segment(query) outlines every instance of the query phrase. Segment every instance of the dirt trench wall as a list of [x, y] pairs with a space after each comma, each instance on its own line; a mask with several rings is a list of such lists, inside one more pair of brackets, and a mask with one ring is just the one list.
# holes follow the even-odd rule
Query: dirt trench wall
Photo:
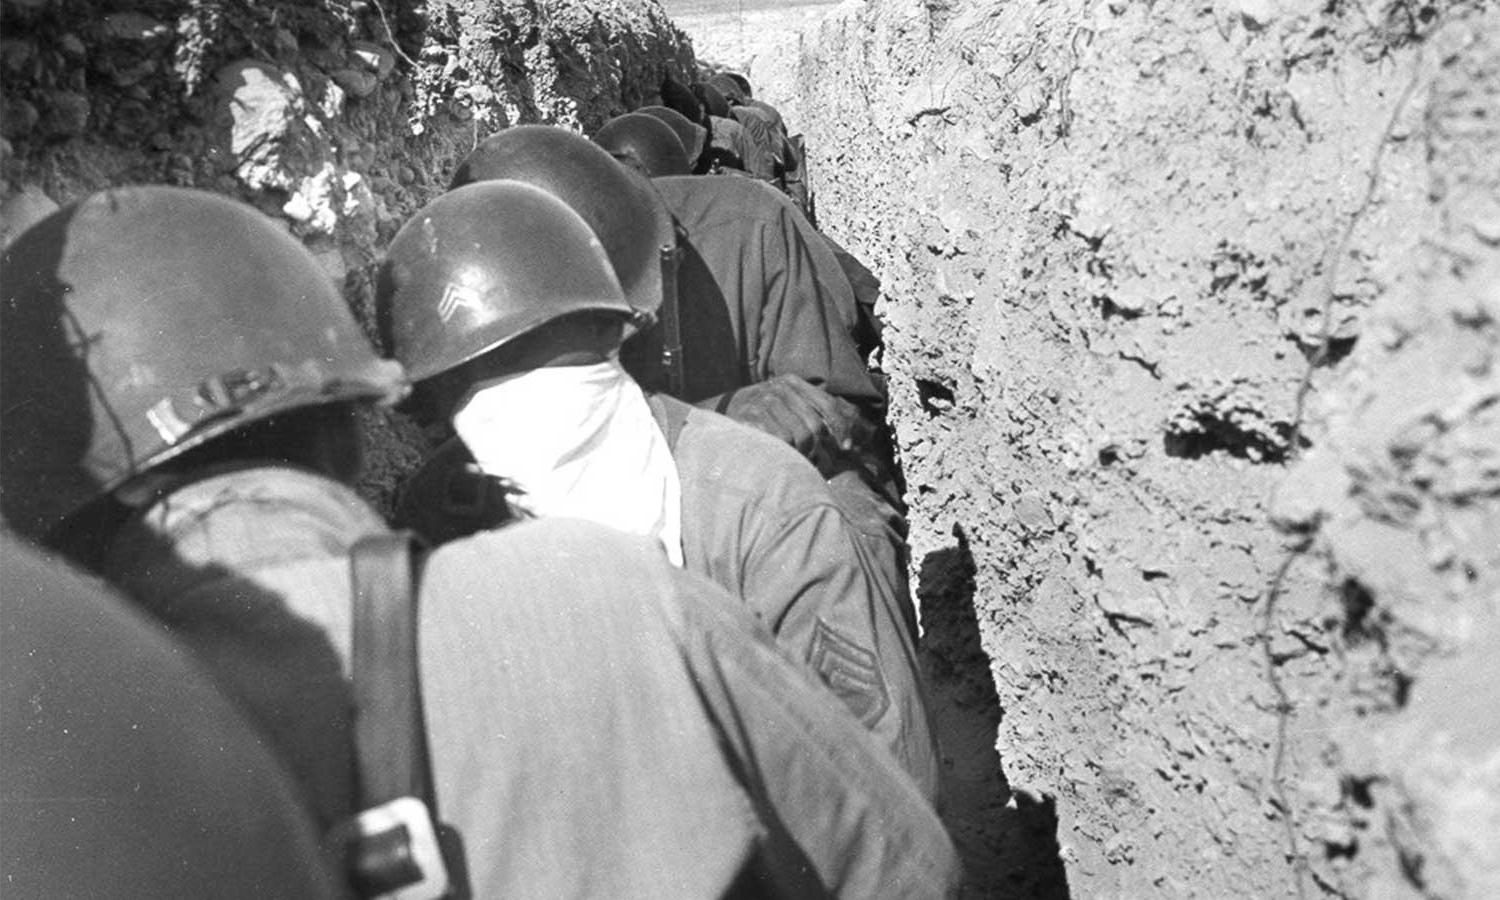
[[[694, 66], [691, 45], [652, 0], [592, 4], [577, 0], [319, 0], [118, 0], [78, 4], [61, 0], [4, 0], [0, 5], [0, 228], [11, 234], [55, 207], [102, 188], [121, 184], [171, 184], [206, 188], [243, 199], [287, 223], [345, 288], [352, 305], [369, 323], [373, 268], [380, 252], [409, 214], [443, 190], [459, 160], [483, 137], [511, 123], [546, 122], [587, 129], [644, 102], [667, 70], [682, 76]], [[420, 435], [398, 418], [371, 418], [371, 457], [364, 490], [380, 503], [388, 500], [391, 484], [421, 446]]]
[[965, 855], [975, 896], [1500, 897], [1500, 626], [1500, 70], [1500, 13], [1484, 4], [1235, 0], [1198, 4], [1109, 2], [1009, 3], [873, 0], [844, 6], [814, 34], [756, 62], [750, 76], [807, 136], [820, 221], [885, 278], [886, 356], [908, 496], [926, 647], [949, 769], [946, 812]]

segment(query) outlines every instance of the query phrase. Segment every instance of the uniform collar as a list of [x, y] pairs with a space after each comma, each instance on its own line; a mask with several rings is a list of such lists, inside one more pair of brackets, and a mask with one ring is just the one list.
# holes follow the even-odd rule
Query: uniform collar
[[257, 465], [217, 472], [175, 488], [126, 525], [112, 543], [105, 568], [116, 577], [130, 580], [131, 575], [150, 578], [152, 571], [211, 565], [243, 572], [262, 566], [330, 556], [344, 556], [360, 537], [386, 530], [385, 522], [353, 490], [326, 477], [286, 466]]

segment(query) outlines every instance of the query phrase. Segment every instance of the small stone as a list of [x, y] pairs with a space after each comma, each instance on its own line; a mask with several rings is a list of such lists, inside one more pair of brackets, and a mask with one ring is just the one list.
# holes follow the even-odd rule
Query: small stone
[[228, 150], [233, 159], [233, 166], [246, 184], [256, 189], [272, 188], [290, 189], [290, 177], [283, 167], [282, 153], [287, 142], [296, 131], [302, 104], [300, 87], [295, 78], [278, 68], [258, 61], [243, 60], [222, 68], [215, 76], [220, 118], [228, 121]]
[[1469, 224], [1477, 237], [1483, 242], [1492, 246], [1500, 246], [1500, 207], [1492, 207], [1487, 214], [1482, 213], [1474, 215]]
[[[318, 109], [326, 119], [335, 120], [342, 118], [346, 103], [347, 94], [336, 82], [329, 80], [324, 83], [324, 89], [321, 98], [318, 102]], [[321, 122], [315, 125], [311, 121], [308, 126], [316, 132], [320, 132], [322, 127]]]
[[379, 80], [373, 73], [345, 67], [332, 72], [330, 76], [350, 97], [363, 98], [374, 92], [379, 84]]
[[15, 99], [5, 99], [0, 110], [0, 132], [7, 138], [24, 138], [33, 131], [39, 121], [39, 114], [35, 106], [28, 101]]
[[1029, 532], [1036, 533], [1048, 532], [1054, 530], [1054, 524], [1045, 504], [1038, 498], [1029, 494], [1020, 498], [1016, 503], [1013, 509], [1013, 515], [1016, 521]]
[[104, 19], [104, 34], [110, 38], [117, 40], [146, 41], [169, 37], [172, 32], [169, 26], [157, 20], [139, 13], [131, 12], [108, 14]]
[[1251, 30], [1259, 30], [1263, 28], [1275, 17], [1277, 12], [1272, 0], [1239, 0], [1238, 9], [1241, 18], [1246, 27]]
[[385, 47], [368, 41], [358, 41], [353, 44], [353, 54], [360, 64], [375, 74], [378, 79], [383, 80], [389, 76], [394, 69], [396, 60], [394, 54]]
[[282, 207], [282, 213], [295, 222], [302, 223], [309, 221], [315, 213], [307, 197], [300, 192], [293, 195]]
[[50, 134], [61, 137], [72, 137], [82, 134], [87, 128], [91, 110], [90, 103], [86, 96], [69, 91], [64, 91], [52, 95], [47, 118], [47, 129]]
[[165, 151], [172, 147], [172, 136], [166, 132], [159, 132], [152, 135], [150, 142], [152, 148], [161, 151]]

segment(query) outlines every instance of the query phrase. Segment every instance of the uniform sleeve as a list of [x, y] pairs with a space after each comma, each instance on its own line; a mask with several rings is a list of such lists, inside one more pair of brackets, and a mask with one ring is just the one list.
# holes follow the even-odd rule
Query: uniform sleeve
[[787, 206], [761, 233], [766, 299], [760, 322], [759, 353], [756, 363], [756, 382], [781, 374], [798, 375], [836, 395], [855, 401], [879, 400], [880, 395], [868, 374], [839, 311], [837, 301], [821, 280], [811, 251], [791, 219], [796, 211]]
[[848, 271], [842, 264], [835, 245], [815, 229], [805, 216], [798, 215], [791, 218], [800, 236], [808, 248], [819, 280], [832, 301], [840, 322], [851, 335], [855, 334], [859, 321], [858, 305], [860, 298], [853, 282], [848, 276]]
[[[915, 681], [911, 661], [878, 620], [887, 607], [844, 518], [832, 504], [817, 504], [791, 515], [748, 540], [742, 571], [742, 595], [774, 631], [780, 644], [809, 663], [823, 681], [863, 724], [888, 739], [910, 729], [909, 717], [921, 714], [921, 702], [906, 691]], [[893, 745], [899, 759], [906, 755]]]

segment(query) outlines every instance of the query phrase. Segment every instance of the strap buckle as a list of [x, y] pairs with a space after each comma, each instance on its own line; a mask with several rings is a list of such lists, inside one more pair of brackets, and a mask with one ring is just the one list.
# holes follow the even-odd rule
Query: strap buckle
[[450, 895], [451, 881], [436, 828], [427, 805], [415, 797], [405, 796], [360, 812], [331, 831], [329, 837], [335, 848], [341, 848], [349, 876], [362, 898], [369, 900], [437, 900]]

